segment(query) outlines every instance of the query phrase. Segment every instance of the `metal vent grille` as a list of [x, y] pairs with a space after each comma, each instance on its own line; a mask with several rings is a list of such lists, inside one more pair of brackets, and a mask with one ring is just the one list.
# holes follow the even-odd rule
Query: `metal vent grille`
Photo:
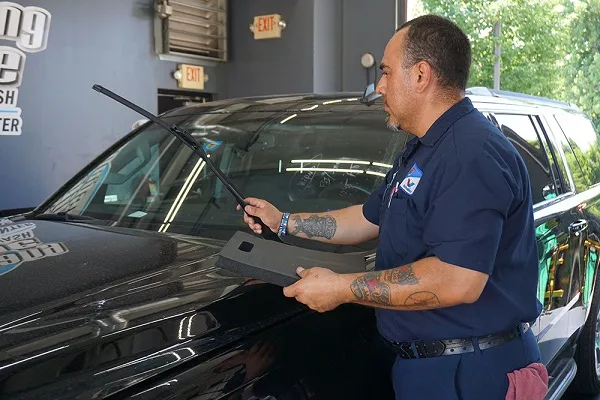
[[227, 60], [227, 0], [157, 0], [155, 23], [160, 25], [156, 27], [155, 34], [159, 33], [156, 38], [157, 42], [157, 52], [161, 55], [182, 59], [186, 58], [215, 60], [223, 62]]

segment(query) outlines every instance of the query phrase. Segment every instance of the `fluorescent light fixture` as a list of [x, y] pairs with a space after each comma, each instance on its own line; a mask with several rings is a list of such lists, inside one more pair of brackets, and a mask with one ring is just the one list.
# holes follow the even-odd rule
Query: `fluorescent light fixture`
[[350, 98], [348, 99], [345, 100], [349, 102], [353, 101], [357, 101], [360, 99], [356, 98]]
[[307, 108], [302, 108], [301, 111], [310, 111], [315, 109], [319, 106], [317, 105], [316, 104], [312, 106]]
[[324, 168], [307, 168], [301, 167], [299, 168], [286, 168], [286, 171], [294, 172], [295, 171], [308, 172], [312, 171], [319, 172], [331, 172], [352, 173], [361, 173], [365, 172], [363, 170], [353, 169], [346, 169]]
[[386, 168], [391, 168], [394, 166], [392, 165], [386, 164], [375, 162], [373, 162], [372, 165]]
[[383, 177], [387, 176], [386, 175], [386, 174], [378, 172], [372, 171], [367, 170], [366, 172], [365, 170], [366, 174], [373, 175], [375, 175]]
[[337, 164], [335, 163], [346, 164], [355, 164], [370, 165], [370, 162], [366, 161], [354, 160], [321, 160], [315, 159], [311, 160], [307, 159], [305, 160], [292, 160], [291, 163], [332, 163]]
[[297, 115], [298, 114], [294, 114], [284, 119], [279, 123], [282, 124], [283, 124], [296, 117]]
[[325, 105], [337, 103], [341, 103], [343, 101], [340, 99], [336, 100], [334, 100], [323, 102], [323, 105]]

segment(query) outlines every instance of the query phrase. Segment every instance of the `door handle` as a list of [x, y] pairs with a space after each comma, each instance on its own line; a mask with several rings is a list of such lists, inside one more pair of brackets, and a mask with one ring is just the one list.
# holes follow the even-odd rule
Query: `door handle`
[[580, 219], [580, 220], [575, 221], [569, 225], [569, 231], [574, 234], [578, 235], [581, 231], [585, 230], [588, 226], [588, 224], [587, 220]]

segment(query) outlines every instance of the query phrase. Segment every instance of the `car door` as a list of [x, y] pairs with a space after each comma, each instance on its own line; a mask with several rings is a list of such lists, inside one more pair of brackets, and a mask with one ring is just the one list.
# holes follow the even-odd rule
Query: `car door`
[[569, 328], [569, 312], [573, 310], [580, 297], [581, 281], [580, 267], [585, 236], [586, 224], [580, 220], [577, 210], [564, 209], [564, 200], [573, 195], [569, 180], [562, 173], [562, 158], [557, 157], [555, 148], [543, 129], [538, 115], [496, 112], [493, 115], [499, 127], [520, 153], [526, 165], [529, 174], [533, 198], [539, 261], [538, 299], [542, 305], [542, 313], [533, 326], [539, 344], [543, 363], [549, 363], [565, 343], [571, 332]]
[[578, 216], [577, 225], [583, 228], [580, 235], [582, 244], [579, 254], [580, 277], [579, 281], [573, 280], [572, 285], [581, 284], [580, 304], [576, 304], [570, 312], [569, 325], [570, 334], [574, 333], [583, 326], [591, 308], [591, 298], [593, 291], [598, 263], [600, 247], [599, 231], [598, 227], [599, 203], [598, 187], [599, 159], [595, 154], [599, 146], [599, 137], [594, 131], [591, 121], [587, 120], [580, 115], [568, 113], [558, 113], [554, 115], [544, 115], [541, 122], [543, 127], [552, 135], [558, 151], [563, 153], [564, 166], [571, 178], [571, 185], [578, 194], [577, 209]]

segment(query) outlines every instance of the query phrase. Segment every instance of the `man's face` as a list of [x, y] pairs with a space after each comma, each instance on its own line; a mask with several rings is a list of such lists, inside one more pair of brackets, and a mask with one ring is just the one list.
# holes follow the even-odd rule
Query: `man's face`
[[384, 96], [385, 111], [388, 113], [388, 126], [392, 129], [406, 129], [410, 122], [413, 112], [417, 107], [415, 103], [418, 101], [412, 89], [411, 80], [411, 68], [404, 68], [404, 59], [403, 55], [404, 43], [407, 29], [402, 29], [393, 36], [386, 46], [381, 64], [382, 76], [377, 86], [377, 92]]

